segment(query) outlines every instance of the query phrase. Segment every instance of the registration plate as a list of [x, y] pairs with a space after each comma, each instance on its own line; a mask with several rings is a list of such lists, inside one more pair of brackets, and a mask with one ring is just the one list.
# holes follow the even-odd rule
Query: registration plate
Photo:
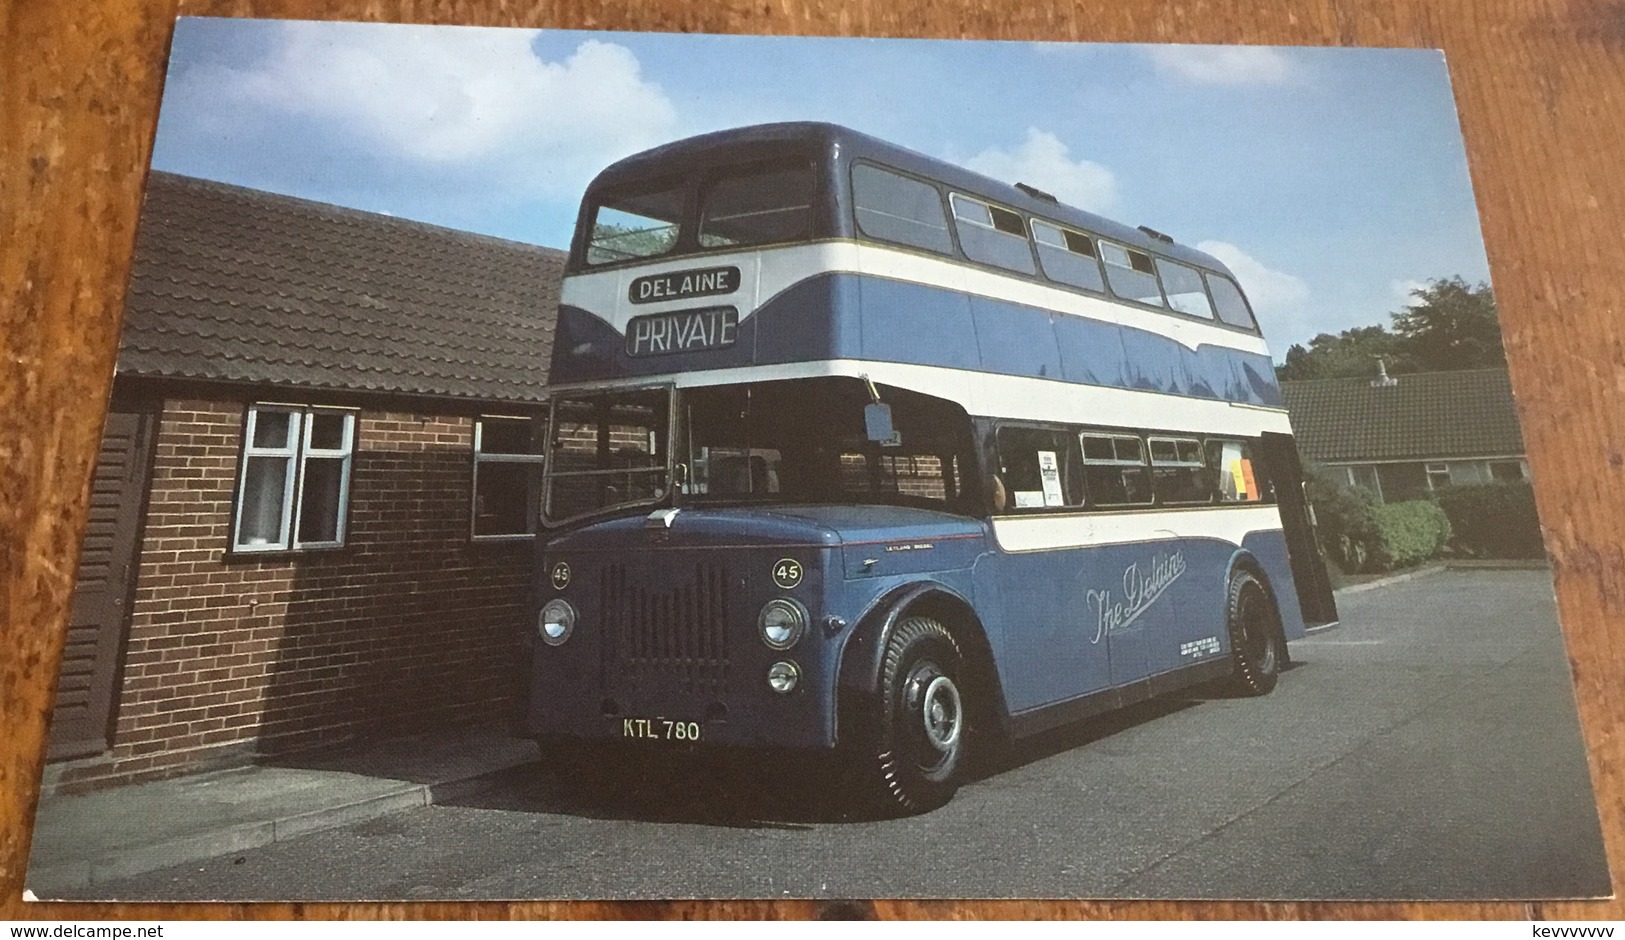
[[673, 720], [660, 718], [622, 718], [622, 738], [655, 740], [696, 741], [701, 740], [701, 727], [698, 722]]

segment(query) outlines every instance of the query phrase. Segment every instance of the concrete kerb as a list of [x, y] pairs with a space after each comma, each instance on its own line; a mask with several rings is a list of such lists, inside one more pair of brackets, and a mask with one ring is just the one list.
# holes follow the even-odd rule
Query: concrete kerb
[[1449, 570], [1541, 570], [1551, 567], [1546, 559], [1513, 559], [1509, 560], [1450, 560], [1431, 563], [1422, 567], [1335, 589], [1333, 594], [1340, 595], [1353, 594], [1421, 578]]
[[[258, 848], [318, 831], [350, 825], [412, 809], [476, 795], [496, 785], [504, 774], [525, 762], [510, 757], [465, 775], [425, 783], [393, 782], [399, 785], [351, 799], [340, 798], [328, 806], [230, 823], [176, 837], [154, 839], [130, 845], [95, 848], [93, 857], [82, 856], [29, 867], [26, 883], [31, 895], [48, 901], [64, 890], [75, 890], [168, 867]], [[226, 778], [243, 770], [208, 773], [204, 778]]]

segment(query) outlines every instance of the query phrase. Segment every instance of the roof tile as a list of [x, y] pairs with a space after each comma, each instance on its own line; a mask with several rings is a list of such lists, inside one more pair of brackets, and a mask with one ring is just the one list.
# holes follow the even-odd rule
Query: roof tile
[[560, 251], [155, 170], [148, 181], [119, 356], [119, 374], [241, 382], [326, 390], [357, 390], [509, 402], [539, 402], [546, 382], [564, 257]]
[[1525, 453], [1508, 374], [1505, 368], [1397, 375], [1392, 386], [1373, 386], [1369, 379], [1331, 379], [1280, 383], [1302, 455], [1316, 461], [1390, 460], [1506, 456]]

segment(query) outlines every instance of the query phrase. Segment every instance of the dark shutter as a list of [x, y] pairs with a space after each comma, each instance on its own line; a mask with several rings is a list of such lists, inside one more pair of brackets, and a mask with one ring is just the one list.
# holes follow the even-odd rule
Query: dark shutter
[[135, 558], [149, 468], [153, 415], [113, 411], [108, 415], [91, 491], [89, 512], [60, 669], [47, 758], [55, 760], [98, 753], [108, 745], [129, 600], [133, 586]]

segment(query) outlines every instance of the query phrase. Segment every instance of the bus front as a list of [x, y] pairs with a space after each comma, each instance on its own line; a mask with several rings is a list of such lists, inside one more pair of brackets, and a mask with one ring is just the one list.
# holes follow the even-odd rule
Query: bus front
[[970, 569], [983, 544], [971, 421], [958, 404], [872, 380], [861, 363], [840, 360], [832, 351], [843, 325], [841, 220], [836, 146], [813, 125], [737, 139], [715, 135], [635, 157], [605, 171], [586, 194], [563, 289], [553, 365], [549, 441], [541, 510], [547, 534], [539, 551], [526, 732], [539, 739], [622, 741], [633, 748], [700, 745], [825, 750], [838, 742], [839, 669], [856, 624], [890, 592], [925, 577], [969, 594]]

